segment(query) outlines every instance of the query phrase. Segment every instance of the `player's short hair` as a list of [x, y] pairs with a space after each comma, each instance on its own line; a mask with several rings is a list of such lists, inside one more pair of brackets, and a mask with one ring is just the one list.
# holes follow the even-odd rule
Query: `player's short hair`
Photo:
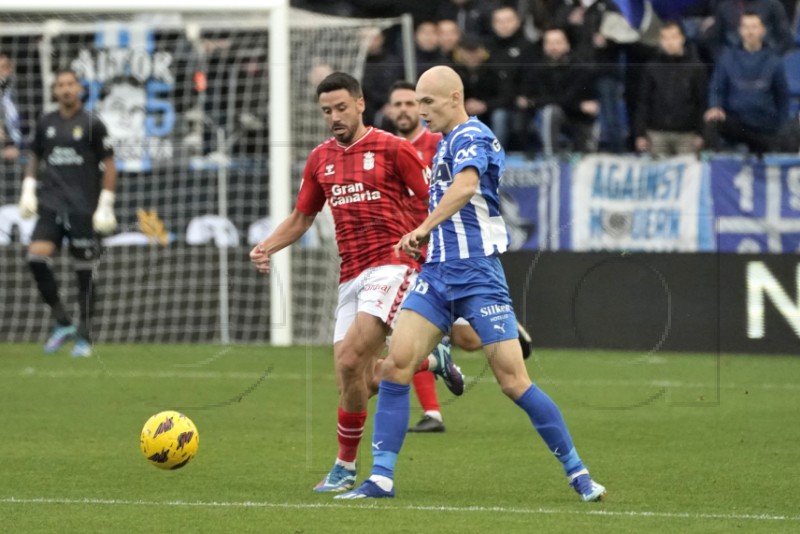
[[394, 91], [399, 90], [409, 90], [416, 91], [416, 85], [406, 80], [396, 80], [392, 85], [389, 91], [389, 95], [393, 94]]
[[674, 20], [668, 20], [663, 23], [659, 31], [663, 31], [669, 29], [675, 28], [685, 37], [686, 35], [683, 26], [678, 21]]
[[334, 72], [322, 80], [317, 87], [316, 92], [318, 98], [321, 94], [343, 89], [355, 98], [359, 98], [363, 97], [362, 89], [358, 80], [354, 77], [346, 73], [340, 72]]
[[741, 23], [741, 20], [745, 17], [754, 17], [758, 18], [760, 22], [764, 25], [764, 21], [762, 15], [757, 11], [750, 9], [745, 9], [739, 19]]
[[60, 68], [55, 72], [53, 80], [54, 80], [54, 84], [59, 77], [64, 74], [71, 74], [75, 78], [76, 82], [80, 83], [80, 77], [74, 69], [70, 68]]

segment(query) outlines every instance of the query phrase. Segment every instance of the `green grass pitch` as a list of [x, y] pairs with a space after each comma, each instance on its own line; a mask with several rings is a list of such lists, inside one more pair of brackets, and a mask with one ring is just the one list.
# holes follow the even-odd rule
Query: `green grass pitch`
[[[408, 435], [398, 464], [396, 500], [346, 504], [310, 490], [331, 466], [336, 450], [336, 396], [330, 347], [183, 346], [179, 345], [97, 346], [94, 358], [70, 359], [65, 348], [55, 356], [45, 356], [38, 345], [0, 345], [0, 532], [285, 532], [289, 533], [388, 532], [633, 532], [799, 532], [797, 455], [800, 438], [800, 358], [794, 357], [538, 350], [527, 364], [532, 377], [559, 403], [582, 458], [609, 492], [606, 502], [583, 504], [567, 485], [557, 461], [548, 452], [522, 411], [503, 396], [487, 370], [482, 353], [454, 353], [469, 378], [468, 392], [456, 400], [439, 384], [447, 432], [440, 435]], [[182, 471], [162, 471], [150, 466], [139, 452], [139, 433], [147, 417], [163, 409], [181, 409], [199, 426], [199, 455]], [[360, 479], [369, 473], [372, 412], [360, 452]], [[421, 415], [416, 400], [412, 398], [412, 424]]]

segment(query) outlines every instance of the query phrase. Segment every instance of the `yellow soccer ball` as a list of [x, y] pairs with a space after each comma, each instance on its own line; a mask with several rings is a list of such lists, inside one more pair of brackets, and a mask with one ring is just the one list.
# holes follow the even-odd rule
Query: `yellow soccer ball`
[[199, 445], [199, 435], [195, 424], [185, 415], [176, 411], [163, 411], [149, 418], [142, 429], [140, 441], [142, 453], [151, 464], [162, 469], [178, 469], [184, 466], [196, 455]]

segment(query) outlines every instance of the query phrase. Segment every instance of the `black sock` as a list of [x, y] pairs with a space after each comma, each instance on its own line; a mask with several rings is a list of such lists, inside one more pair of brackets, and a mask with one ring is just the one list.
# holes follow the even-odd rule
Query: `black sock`
[[58, 286], [53, 272], [50, 266], [51, 261], [49, 257], [29, 255], [28, 260], [29, 266], [43, 299], [51, 309], [54, 317], [59, 325], [66, 326], [71, 324], [71, 320], [59, 297]]
[[93, 272], [91, 267], [86, 268], [82, 266], [75, 269], [78, 282], [80, 311], [80, 322], [78, 330], [78, 335], [91, 343], [91, 320], [94, 301]]

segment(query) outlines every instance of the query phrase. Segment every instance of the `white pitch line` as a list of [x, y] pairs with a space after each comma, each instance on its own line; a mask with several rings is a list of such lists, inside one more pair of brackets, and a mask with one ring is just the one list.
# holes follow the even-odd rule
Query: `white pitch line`
[[417, 505], [395, 506], [383, 506], [375, 504], [360, 504], [297, 503], [243, 502], [151, 501], [106, 499], [30, 498], [0, 497], [0, 504], [44, 504], [122, 506], [168, 506], [222, 508], [261, 508], [284, 509], [366, 509], [418, 511], [425, 512], [453, 512], [458, 513], [475, 512], [527, 514], [536, 515], [575, 515], [617, 517], [663, 518], [670, 519], [705, 519], [771, 521], [800, 521], [800, 516], [757, 514], [690, 513], [680, 512], [628, 511], [598, 510], [565, 510], [542, 508], [514, 508], [495, 506], [421, 506]]
[[[235, 371], [227, 372], [185, 370], [161, 370], [157, 371], [143, 370], [107, 371], [100, 369], [81, 369], [59, 370], [37, 369], [33, 367], [18, 370], [0, 370], [0, 377], [23, 378], [76, 379], [84, 378], [97, 379], [112, 377], [127, 379], [212, 379], [255, 380], [262, 377], [264, 373]], [[663, 388], [689, 388], [696, 389], [717, 387], [716, 382], [690, 382], [654, 379], [649, 381], [616, 379], [612, 380], [590, 379], [553, 379], [543, 375], [535, 378], [539, 384], [548, 384], [595, 387], [640, 387]], [[722, 389], [800, 391], [800, 383], [748, 383], [744, 384], [727, 382], [719, 385]], [[307, 375], [300, 373], [271, 373], [267, 378], [271, 380], [307, 380]], [[478, 379], [466, 375], [466, 382], [497, 383], [491, 376]], [[334, 376], [330, 373], [316, 373], [317, 377], [333, 380]]]

